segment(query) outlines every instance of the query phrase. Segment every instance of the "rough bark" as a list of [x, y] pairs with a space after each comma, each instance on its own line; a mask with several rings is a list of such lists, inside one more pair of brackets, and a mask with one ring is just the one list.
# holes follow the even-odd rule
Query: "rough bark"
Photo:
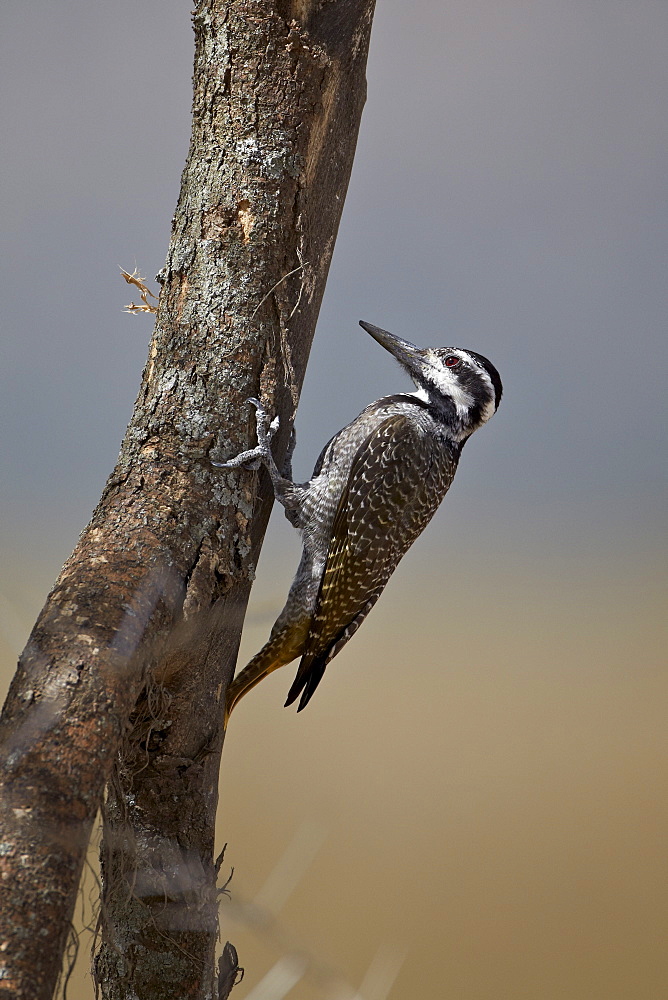
[[282, 420], [275, 453], [284, 451], [300, 390], [349, 178], [365, 91], [364, 74], [374, 0], [200, 0], [194, 13], [196, 45], [192, 137], [164, 271], [157, 323], [134, 412], [119, 459], [90, 522], [47, 600], [24, 651], [3, 712], [0, 863], [4, 889], [0, 920], [0, 995], [39, 1000], [53, 995], [90, 831], [111, 775], [105, 811], [103, 941], [96, 968], [106, 997], [212, 997], [230, 992], [229, 962], [215, 983], [216, 897], [213, 843], [224, 692], [233, 670], [249, 589], [271, 503], [269, 483], [255, 473], [215, 471], [209, 463], [252, 445], [255, 421], [245, 398], [257, 394]]

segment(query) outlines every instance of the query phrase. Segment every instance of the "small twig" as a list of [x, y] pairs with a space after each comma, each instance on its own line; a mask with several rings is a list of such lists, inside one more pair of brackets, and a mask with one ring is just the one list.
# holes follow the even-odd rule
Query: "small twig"
[[121, 267], [121, 273], [127, 283], [133, 285], [139, 289], [141, 293], [141, 298], [143, 305], [138, 305], [131, 303], [124, 307], [125, 311], [131, 314], [146, 313], [157, 313], [157, 306], [153, 305], [148, 302], [148, 296], [158, 301], [158, 296], [151, 292], [144, 282], [137, 268], [136, 267], [131, 274]]
[[70, 928], [65, 951], [64, 963], [66, 967], [61, 973], [61, 984], [59, 984], [62, 1000], [67, 1000], [68, 985], [74, 970], [79, 951], [79, 936], [73, 924], [70, 924]]
[[[297, 386], [297, 381], [292, 360], [292, 355], [290, 345], [288, 340], [286, 327], [281, 322], [280, 331], [281, 347], [284, 367], [290, 387], [290, 391], [293, 405], [292, 420], [295, 417], [299, 399], [299, 394]], [[299, 307], [305, 284], [305, 269], [309, 262], [304, 262], [301, 250], [297, 248], [297, 254], [302, 270], [302, 279], [300, 285], [299, 294], [294, 307], [290, 313], [287, 323], [289, 324], [293, 316]]]
[[298, 266], [280, 278], [269, 290], [260, 301], [250, 317], [252, 320], [260, 308], [273, 292], [288, 278], [304, 268], [308, 262], [305, 263], [301, 262]]
[[226, 842], [216, 859], [214, 863], [214, 869], [217, 877], [219, 873], [224, 859], [228, 844]]
[[[290, 321], [297, 310], [301, 301], [302, 296], [305, 284], [305, 280], [302, 280], [297, 301], [288, 318], [288, 322]], [[300, 266], [304, 269], [308, 264], [310, 262], [304, 262], [302, 256], [301, 251], [297, 248], [297, 255], [300, 262]]]
[[229, 889], [229, 886], [233, 878], [235, 869], [231, 866], [230, 873], [228, 878], [222, 887], [216, 889], [217, 896], [225, 895], [229, 898], [231, 898], [231, 893]]

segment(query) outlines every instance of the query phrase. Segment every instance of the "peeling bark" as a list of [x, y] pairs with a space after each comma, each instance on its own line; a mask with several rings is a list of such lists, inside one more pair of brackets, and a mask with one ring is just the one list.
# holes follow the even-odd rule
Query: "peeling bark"
[[231, 987], [229, 961], [215, 974], [217, 897], [213, 844], [224, 693], [233, 670], [248, 595], [271, 504], [271, 491], [265, 474], [215, 470], [210, 465], [254, 443], [254, 418], [245, 398], [255, 394], [282, 419], [275, 450], [279, 458], [285, 449], [299, 394], [347, 187], [365, 93], [364, 75], [374, 0], [200, 0], [193, 15], [196, 43], [192, 134], [162, 284], [157, 321], [139, 395], [115, 470], [85, 531], [47, 600], [20, 660], [2, 716], [0, 865], [4, 889], [0, 921], [0, 995], [43, 1000], [53, 995], [90, 832], [108, 780], [103, 863], [102, 945], [95, 968], [105, 998], [225, 997]]

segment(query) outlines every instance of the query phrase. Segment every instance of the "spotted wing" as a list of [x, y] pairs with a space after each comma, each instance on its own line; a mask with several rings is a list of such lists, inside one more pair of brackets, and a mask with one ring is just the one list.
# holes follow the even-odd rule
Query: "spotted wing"
[[387, 417], [361, 445], [353, 461], [347, 485], [341, 497], [334, 520], [331, 540], [311, 626], [298, 672], [285, 704], [290, 704], [301, 694], [299, 710], [305, 707], [323, 675], [327, 664], [357, 630], [377, 600], [401, 558], [429, 521], [443, 498], [454, 476], [457, 459], [408, 415], [400, 414]]

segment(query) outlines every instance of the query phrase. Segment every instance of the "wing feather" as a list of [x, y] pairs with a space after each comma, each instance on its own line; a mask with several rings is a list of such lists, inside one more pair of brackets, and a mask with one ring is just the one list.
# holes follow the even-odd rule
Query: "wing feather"
[[429, 438], [429, 432], [407, 414], [395, 414], [388, 417], [370, 434], [357, 451], [334, 518], [330, 544], [316, 604], [298, 673], [290, 690], [286, 704], [291, 704], [303, 690], [299, 708], [304, 708], [320, 680], [329, 661], [357, 630], [377, 600], [399, 561], [430, 520], [450, 485], [458, 459]]

